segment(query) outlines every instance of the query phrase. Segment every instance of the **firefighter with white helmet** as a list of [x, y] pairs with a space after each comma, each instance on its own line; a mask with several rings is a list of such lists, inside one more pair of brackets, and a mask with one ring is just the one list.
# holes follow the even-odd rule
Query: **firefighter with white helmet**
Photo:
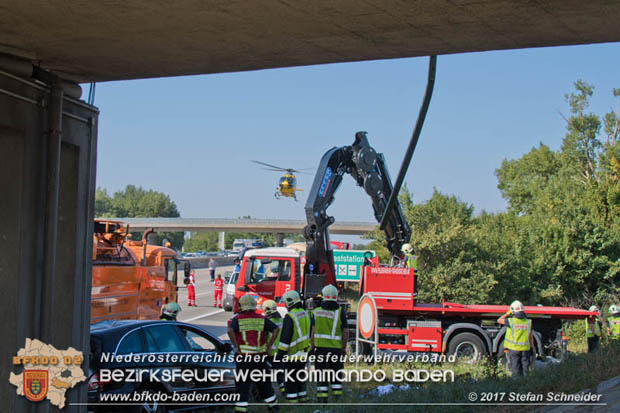
[[513, 377], [516, 377], [528, 374], [530, 366], [530, 351], [534, 346], [531, 323], [531, 320], [526, 317], [523, 304], [520, 301], [516, 300], [511, 304], [509, 312], [501, 316], [497, 321], [501, 325], [506, 325], [504, 341], [504, 347], [508, 352], [508, 364]]
[[301, 381], [297, 380], [298, 371], [305, 369], [307, 361], [307, 356], [310, 349], [310, 340], [311, 320], [308, 314], [303, 307], [299, 293], [291, 289], [283, 295], [281, 300], [285, 305], [288, 311], [283, 320], [278, 351], [278, 358], [282, 360], [285, 368], [291, 374], [292, 380], [288, 380], [285, 384], [287, 401], [294, 403], [307, 401], [307, 394], [304, 383]]
[[279, 386], [281, 393], [285, 393], [284, 380], [284, 375], [283, 368], [275, 356], [278, 349], [282, 324], [282, 318], [277, 308], [276, 302], [272, 300], [266, 300], [262, 305], [263, 312], [266, 318], [271, 321], [280, 328], [278, 331], [276, 338], [271, 348], [268, 353], [268, 359], [271, 365], [274, 370], [279, 370], [276, 377], [276, 380]]
[[[236, 390], [239, 395], [239, 399], [235, 404], [235, 412], [247, 412], [250, 389], [252, 384], [251, 373], [255, 370], [266, 373], [269, 369], [265, 358], [273, 345], [279, 332], [279, 327], [256, 311], [257, 302], [251, 295], [246, 294], [239, 298], [239, 313], [229, 321], [228, 335], [236, 353], [236, 368], [240, 379], [236, 384]], [[277, 398], [269, 380], [263, 380], [254, 382], [262, 398], [270, 410], [277, 410]]]
[[609, 308], [608, 327], [607, 327], [609, 338], [613, 340], [620, 340], [620, 305], [611, 305]]
[[329, 396], [329, 386], [331, 385], [332, 396], [339, 398], [342, 394], [342, 382], [336, 379], [336, 372], [344, 368], [343, 362], [341, 358], [346, 352], [346, 345], [348, 341], [348, 333], [346, 313], [344, 307], [340, 307], [337, 302], [338, 296], [338, 289], [333, 285], [327, 285], [321, 290], [322, 300], [320, 305], [312, 311], [313, 325], [311, 332], [311, 344], [314, 349], [315, 361], [315, 368], [325, 373], [319, 377], [334, 377], [334, 381], [320, 381], [317, 385], [317, 397], [319, 402], [327, 404]]
[[592, 352], [599, 348], [600, 344], [601, 330], [601, 322], [599, 318], [600, 314], [599, 308], [595, 305], [592, 305], [588, 311], [597, 313], [597, 315], [589, 317], [584, 319], [585, 323], [586, 334], [588, 347], [588, 353]]
[[182, 311], [181, 308], [178, 303], [174, 302], [170, 302], [172, 303], [168, 303], [163, 306], [161, 314], [160, 319], [164, 320], [175, 321], [177, 320], [178, 313]]
[[413, 248], [410, 243], [405, 243], [401, 248], [402, 253], [403, 251], [404, 256], [404, 260], [403, 260], [406, 267], [410, 268], [414, 268], [414, 271], [417, 267], [417, 258], [414, 254], [414, 252]]
[[414, 271], [414, 297], [418, 296], [417, 295], [418, 276], [417, 265], [417, 258], [414, 254], [413, 248], [410, 243], [406, 243], [402, 245], [401, 250], [404, 255], [402, 262], [405, 268], [412, 268]]

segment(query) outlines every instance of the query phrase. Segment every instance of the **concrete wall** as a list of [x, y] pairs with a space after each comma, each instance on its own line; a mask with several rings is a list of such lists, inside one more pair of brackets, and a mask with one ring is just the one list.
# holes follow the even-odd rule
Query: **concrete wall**
[[193, 268], [204, 268], [208, 267], [208, 264], [211, 258], [214, 258], [218, 267], [222, 266], [226, 266], [233, 265], [233, 261], [235, 257], [206, 257], [202, 258], [184, 258], [181, 260], [190, 262]]
[[[24, 344], [26, 338], [37, 338], [60, 349], [72, 347], [84, 352], [88, 360], [89, 304], [91, 281], [91, 253], [95, 179], [97, 110], [79, 102], [64, 97], [62, 89], [45, 87], [1, 70], [0, 75], [0, 227], [0, 300], [3, 310], [0, 316], [2, 335], [0, 356], [0, 398], [3, 412], [60, 412], [48, 402], [32, 403], [16, 394], [16, 388], [8, 383], [9, 372], [20, 373], [22, 368], [11, 365], [12, 357]], [[87, 385], [83, 384], [67, 391], [67, 403], [85, 401]], [[68, 405], [61, 412], [78, 412], [86, 409]], [[87, 373], [86, 361], [82, 367]]]

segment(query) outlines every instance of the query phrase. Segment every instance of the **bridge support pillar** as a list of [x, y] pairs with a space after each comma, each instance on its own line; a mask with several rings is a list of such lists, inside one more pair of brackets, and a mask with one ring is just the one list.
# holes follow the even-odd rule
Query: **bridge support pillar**
[[219, 246], [219, 250], [221, 251], [225, 250], [225, 232], [219, 232], [219, 236], [218, 240]]
[[285, 234], [281, 233], [276, 233], [276, 246], [279, 247], [283, 247], [284, 239]]
[[[0, 167], [0, 252], [0, 277], [2, 284], [0, 299], [4, 310], [0, 318], [4, 334], [0, 359], [0, 366], [6, 378], [10, 372], [20, 373], [10, 362], [18, 349], [24, 347], [26, 338], [38, 339], [59, 349], [71, 347], [83, 352], [85, 360], [81, 367], [86, 375], [88, 370], [91, 278], [98, 111], [82, 102], [52, 74], [43, 71], [39, 77], [45, 84], [32, 82], [33, 64], [16, 60], [5, 67], [6, 60], [0, 61], [0, 153], [3, 157]], [[5, 382], [0, 388], [3, 411], [39, 413], [53, 413], [61, 411], [48, 402], [32, 403], [17, 395], [15, 387]], [[86, 412], [86, 407], [74, 403], [86, 403], [87, 385], [82, 383], [67, 392], [64, 413]]]

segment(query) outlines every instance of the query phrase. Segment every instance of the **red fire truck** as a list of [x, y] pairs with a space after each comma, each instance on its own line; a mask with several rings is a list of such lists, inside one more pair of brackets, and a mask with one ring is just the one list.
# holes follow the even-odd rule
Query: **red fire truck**
[[[454, 354], [475, 359], [483, 355], [503, 355], [503, 339], [506, 328], [496, 323], [497, 318], [508, 311], [508, 305], [471, 305], [446, 302], [438, 303], [420, 303], [417, 299], [417, 286], [415, 270], [401, 265], [401, 246], [410, 241], [411, 231], [398, 201], [390, 201], [393, 189], [382, 154], [377, 154], [369, 144], [365, 132], [357, 132], [353, 146], [333, 147], [321, 159], [305, 208], [308, 225], [304, 229], [306, 244], [305, 258], [297, 249], [277, 248], [252, 250], [244, 255], [237, 285], [237, 297], [248, 292], [258, 297], [258, 301], [273, 299], [277, 301], [289, 289], [298, 290], [306, 302], [314, 299], [324, 285], [336, 284], [334, 261], [328, 229], [335, 220], [326, 213], [345, 172], [351, 174], [358, 184], [363, 187], [371, 198], [375, 216], [385, 233], [388, 248], [393, 255], [391, 266], [382, 266], [369, 258], [364, 266], [359, 286], [360, 299], [357, 314], [350, 314], [350, 328], [355, 331], [350, 337], [354, 340], [359, 330], [362, 353], [371, 349]], [[566, 342], [561, 332], [563, 320], [593, 318], [595, 313], [574, 308], [558, 307], [526, 306], [525, 311], [532, 321], [537, 354], [558, 356], [562, 354]]]

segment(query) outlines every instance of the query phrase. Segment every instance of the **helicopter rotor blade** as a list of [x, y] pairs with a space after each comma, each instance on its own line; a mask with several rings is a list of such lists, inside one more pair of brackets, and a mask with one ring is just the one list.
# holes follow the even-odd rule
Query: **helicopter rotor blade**
[[289, 170], [287, 168], [283, 168], [273, 165], [264, 162], [253, 160], [251, 160], [251, 162], [264, 166], [276, 169], [280, 171], [285, 171]]

